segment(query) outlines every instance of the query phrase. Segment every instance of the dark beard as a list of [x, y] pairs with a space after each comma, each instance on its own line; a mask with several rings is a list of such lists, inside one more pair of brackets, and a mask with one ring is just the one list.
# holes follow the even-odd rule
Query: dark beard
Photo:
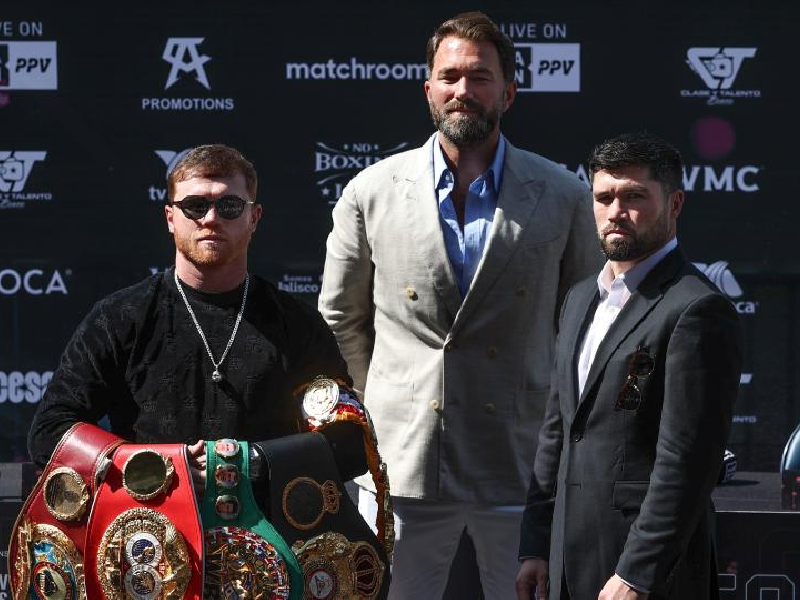
[[[429, 105], [432, 119], [435, 126], [450, 142], [459, 147], [467, 147], [476, 145], [486, 140], [494, 129], [500, 118], [501, 110], [499, 106], [493, 107], [491, 113], [476, 102], [471, 100], [459, 101], [452, 100], [440, 111], [435, 108], [431, 102]], [[472, 116], [463, 115], [453, 117], [447, 112], [459, 107], [477, 111], [478, 115]]]
[[[639, 260], [651, 254], [665, 245], [668, 240], [667, 211], [665, 210], [656, 222], [647, 230], [637, 235], [629, 228], [619, 224], [605, 229], [599, 235], [600, 246], [607, 259], [616, 262], [629, 262]], [[633, 236], [610, 241], [605, 238], [604, 231], [620, 227]]]

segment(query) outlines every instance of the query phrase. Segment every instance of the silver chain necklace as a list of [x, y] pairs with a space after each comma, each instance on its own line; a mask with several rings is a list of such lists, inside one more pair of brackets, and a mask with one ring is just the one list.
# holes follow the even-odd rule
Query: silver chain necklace
[[176, 286], [184, 302], [198, 333], [203, 341], [206, 351], [214, 367], [212, 375], [212, 380], [216, 383], [221, 382], [224, 378], [219, 369], [226, 357], [232, 345], [242, 318], [247, 298], [249, 286], [249, 274], [246, 275], [244, 291], [242, 303], [237, 316], [231, 337], [230, 337], [219, 361], [215, 361], [214, 357], [203, 331], [189, 302], [179, 280], [176, 269], [174, 275]]

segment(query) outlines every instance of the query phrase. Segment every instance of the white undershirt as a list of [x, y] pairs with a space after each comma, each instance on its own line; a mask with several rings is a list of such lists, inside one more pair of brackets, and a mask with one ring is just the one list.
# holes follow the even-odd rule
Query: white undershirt
[[583, 338], [577, 366], [578, 372], [579, 396], [582, 395], [587, 378], [599, 346], [624, 306], [646, 276], [666, 255], [677, 247], [677, 240], [674, 236], [663, 247], [636, 264], [628, 270], [614, 278], [611, 268], [610, 261], [606, 263], [598, 276], [597, 280], [600, 297], [592, 322]]

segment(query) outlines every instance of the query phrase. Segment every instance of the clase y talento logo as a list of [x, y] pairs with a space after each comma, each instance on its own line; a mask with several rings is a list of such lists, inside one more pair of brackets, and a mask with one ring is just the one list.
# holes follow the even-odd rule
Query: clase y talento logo
[[705, 85], [707, 89], [687, 90], [681, 90], [681, 96], [685, 98], [705, 98], [708, 105], [723, 104], [732, 104], [735, 100], [742, 99], [761, 98], [761, 91], [754, 89], [734, 89], [733, 86], [740, 72], [744, 60], [756, 57], [757, 47], [694, 47], [688, 49], [686, 62], [690, 69], [698, 75]]
[[25, 208], [26, 202], [35, 201], [50, 201], [54, 198], [50, 191], [36, 191], [24, 190], [35, 164], [46, 159], [47, 151], [8, 151], [0, 150], [0, 209], [20, 209]]

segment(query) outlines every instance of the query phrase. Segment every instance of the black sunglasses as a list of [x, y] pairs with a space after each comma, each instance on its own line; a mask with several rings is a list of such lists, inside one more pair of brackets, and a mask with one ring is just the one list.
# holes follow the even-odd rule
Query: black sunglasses
[[181, 209], [185, 216], [192, 220], [198, 220], [203, 218], [213, 205], [218, 215], [227, 220], [232, 220], [237, 218], [243, 213], [244, 209], [247, 204], [255, 204], [255, 202], [245, 200], [235, 195], [225, 195], [213, 200], [206, 197], [198, 195], [188, 195], [180, 201], [166, 203], [170, 206], [176, 206]]
[[625, 383], [618, 395], [615, 405], [615, 410], [637, 411], [641, 403], [641, 391], [638, 385], [638, 379], [647, 377], [653, 372], [655, 364], [653, 358], [647, 353], [647, 349], [641, 346], [638, 346], [631, 358], [629, 364], [629, 373]]

